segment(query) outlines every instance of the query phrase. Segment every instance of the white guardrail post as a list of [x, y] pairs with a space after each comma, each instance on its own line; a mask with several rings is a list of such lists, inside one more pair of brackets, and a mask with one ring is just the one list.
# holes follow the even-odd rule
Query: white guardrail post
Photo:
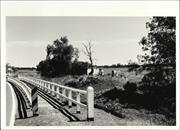
[[[62, 95], [65, 96], [66, 96], [66, 91], [63, 87], [62, 89]], [[62, 98], [62, 102], [65, 102], [67, 100], [64, 98]]]
[[53, 85], [49, 84], [49, 93], [52, 94], [51, 88], [53, 87], [51, 86]]
[[[59, 86], [56, 86], [56, 92], [59, 93], [60, 93], [59, 90]], [[60, 99], [60, 95], [56, 94], [56, 98], [59, 100]]]
[[94, 91], [93, 87], [89, 86], [87, 89], [87, 120], [90, 121], [94, 121]]
[[[72, 99], [72, 91], [70, 90], [68, 90], [68, 98], [71, 99]], [[72, 101], [68, 100], [68, 105], [70, 109], [72, 106]]]
[[[80, 93], [78, 92], [77, 91], [76, 100], [79, 104], [80, 102]], [[80, 105], [77, 104], [77, 113], [81, 114], [80, 113]]]
[[56, 92], [55, 94], [56, 90], [56, 86], [54, 85], [52, 85], [53, 94], [52, 94], [55, 98], [56, 94]]

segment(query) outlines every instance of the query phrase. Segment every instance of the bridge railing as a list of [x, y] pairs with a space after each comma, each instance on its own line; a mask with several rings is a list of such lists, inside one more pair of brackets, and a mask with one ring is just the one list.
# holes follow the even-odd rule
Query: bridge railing
[[[72, 88], [65, 86], [52, 82], [47, 81], [35, 78], [29, 77], [19, 77], [20, 79], [30, 83], [34, 85], [55, 97], [58, 99], [62, 100], [62, 102], [67, 100], [68, 102], [68, 106], [71, 107], [72, 107], [72, 103], [76, 104], [77, 112], [77, 113], [81, 113], [80, 112], [81, 107], [83, 107], [87, 108], [87, 120], [92, 121], [94, 120], [94, 91], [93, 87], [90, 86], [86, 89], [88, 90], [83, 90]], [[85, 104], [81, 103], [81, 95], [85, 95], [87, 100], [87, 103]], [[73, 98], [75, 95], [75, 99]], [[73, 96], [72, 94], [73, 92]]]
[[6, 88], [7, 86], [6, 91], [6, 103], [7, 101], [6, 106], [6, 125], [9, 126], [14, 126], [14, 125], [16, 114], [17, 105], [16, 100], [16, 96], [12, 86], [9, 82], [6, 82]]

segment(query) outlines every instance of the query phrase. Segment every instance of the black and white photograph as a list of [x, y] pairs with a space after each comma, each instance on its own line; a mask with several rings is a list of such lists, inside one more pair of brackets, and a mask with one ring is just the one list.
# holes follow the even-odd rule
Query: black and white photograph
[[[46, 128], [47, 125], [50, 128], [54, 126], [59, 129], [62, 127], [75, 128], [73, 127], [92, 128], [100, 126], [111, 126], [107, 128], [130, 127], [160, 127], [162, 126], [176, 128], [179, 124], [178, 119], [179, 109], [179, 92], [177, 92], [179, 72], [179, 51], [177, 43], [179, 39], [179, 17], [176, 15], [142, 15], [112, 16], [108, 15], [96, 16], [61, 15], [57, 16], [44, 15], [40, 16], [32, 15], [6, 15], [4, 22], [5, 35], [3, 34], [5, 42], [1, 52], [4, 54], [4, 68], [4, 73], [3, 78], [5, 87], [1, 85], [1, 108], [5, 107], [4, 112], [1, 110], [2, 114], [5, 112], [5, 126], [11, 128], [30, 128], [36, 126]], [[169, 4], [169, 8], [174, 7]], [[44, 11], [40, 10], [41, 14]]]

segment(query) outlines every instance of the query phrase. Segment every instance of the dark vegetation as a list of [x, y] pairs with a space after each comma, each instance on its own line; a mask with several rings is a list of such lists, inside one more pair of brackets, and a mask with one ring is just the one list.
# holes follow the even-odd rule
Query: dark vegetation
[[47, 54], [46, 59], [40, 62], [37, 66], [37, 71], [39, 71], [42, 76], [51, 77], [55, 77], [70, 74], [77, 75], [86, 74], [87, 66], [88, 68], [88, 63], [86, 62], [79, 62], [78, 59], [78, 49], [73, 47], [73, 46], [68, 44], [68, 40], [67, 37], [61, 37], [61, 38], [54, 41], [53, 44], [54, 45], [48, 45], [46, 49]]

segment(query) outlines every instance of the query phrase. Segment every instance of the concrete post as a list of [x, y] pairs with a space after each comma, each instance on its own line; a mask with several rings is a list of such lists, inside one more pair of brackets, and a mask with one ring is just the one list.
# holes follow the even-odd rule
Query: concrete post
[[39, 115], [38, 114], [38, 98], [37, 94], [38, 96], [37, 91], [37, 87], [34, 87], [32, 90], [31, 94], [32, 102], [32, 108], [33, 116]]
[[38, 87], [41, 88], [40, 83], [40, 81], [38, 81]]
[[[70, 90], [68, 90], [68, 98], [71, 99], [72, 99], [72, 91]], [[68, 100], [68, 105], [70, 109], [72, 106], [72, 101]]]
[[[66, 91], [63, 87], [62, 91], [62, 95], [65, 96], [66, 96]], [[62, 102], [65, 102], [67, 100], [64, 98], [62, 98]]]
[[[80, 94], [81, 93], [77, 92], [76, 100], [79, 104], [80, 102]], [[80, 105], [77, 104], [77, 113], [80, 113]]]
[[[59, 93], [59, 86], [57, 86], [56, 92]], [[56, 94], [57, 99], [60, 99], [60, 95]]]
[[53, 90], [52, 92], [53, 88], [53, 85], [51, 83], [51, 95], [53, 95]]
[[42, 82], [42, 90], [44, 90], [44, 82]]
[[41, 80], [41, 89], [43, 89], [43, 82]]
[[87, 120], [90, 121], [94, 121], [94, 91], [93, 87], [89, 86], [87, 89]]
[[48, 92], [50, 95], [51, 93], [51, 86], [52, 85], [48, 84], [49, 91]]
[[44, 91], [46, 91], [46, 88], [48, 84], [46, 82], [44, 86]]
[[46, 85], [45, 91], [48, 92], [48, 82]]
[[40, 80], [39, 85], [40, 89], [42, 89], [41, 82]]
[[46, 88], [45, 90], [46, 86], [46, 83], [44, 81], [43, 89], [45, 92]]
[[54, 90], [55, 92], [55, 86], [53, 85], [51, 85], [52, 87], [51, 91], [52, 89], [52, 96], [55, 96]]
[[40, 83], [40, 88], [43, 89], [42, 82], [41, 80]]
[[53, 85], [53, 96], [56, 96], [56, 93], [55, 93], [57, 86]]

